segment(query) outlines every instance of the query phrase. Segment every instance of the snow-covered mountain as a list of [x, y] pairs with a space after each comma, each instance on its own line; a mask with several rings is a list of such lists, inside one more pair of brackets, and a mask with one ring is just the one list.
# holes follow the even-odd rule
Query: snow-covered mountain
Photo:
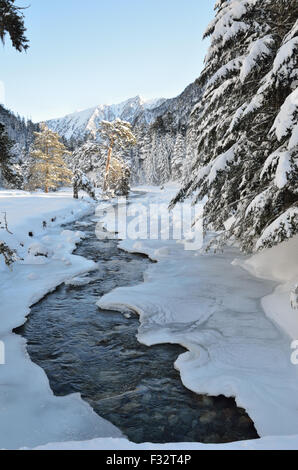
[[147, 101], [143, 100], [140, 96], [136, 96], [121, 103], [109, 105], [101, 105], [78, 112], [73, 113], [61, 118], [49, 120], [47, 124], [50, 129], [56, 132], [62, 137], [69, 141], [83, 141], [88, 134], [95, 134], [102, 120], [112, 121], [118, 118], [134, 124], [141, 114], [145, 122], [151, 122], [155, 113], [151, 111], [163, 104], [167, 100], [163, 99], [159, 99]]
[[73, 113], [62, 118], [46, 121], [49, 128], [56, 132], [67, 141], [71, 148], [76, 149], [73, 158], [73, 164], [77, 167], [91, 175], [94, 171], [94, 158], [90, 156], [90, 151], [93, 156], [94, 148], [90, 142], [86, 144], [89, 136], [94, 136], [102, 120], [112, 121], [118, 118], [130, 122], [137, 138], [137, 144], [124, 158], [131, 161], [132, 175], [133, 182], [160, 184], [172, 179], [179, 179], [185, 170], [188, 143], [187, 132], [189, 116], [194, 106], [199, 101], [202, 91], [196, 83], [192, 83], [177, 97], [170, 99], [157, 99], [145, 102], [139, 95], [119, 104], [109, 105], [101, 105], [82, 111]]

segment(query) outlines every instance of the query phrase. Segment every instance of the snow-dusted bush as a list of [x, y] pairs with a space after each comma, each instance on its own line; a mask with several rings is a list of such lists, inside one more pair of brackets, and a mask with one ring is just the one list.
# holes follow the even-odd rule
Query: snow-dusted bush
[[291, 305], [293, 309], [298, 309], [298, 284], [296, 284], [293, 288], [291, 292], [290, 297]]
[[10, 266], [16, 261], [17, 257], [15, 250], [11, 249], [7, 244], [0, 240], [0, 256], [2, 255], [4, 258], [5, 264], [8, 266]]
[[95, 189], [89, 178], [80, 170], [76, 169], [72, 180], [73, 188], [73, 194], [75, 199], [78, 199], [79, 190], [85, 191], [92, 199], [96, 200], [95, 191]]
[[106, 157], [105, 150], [99, 143], [93, 140], [88, 140], [87, 142], [80, 146], [76, 148], [72, 154], [66, 158], [69, 167], [71, 168], [74, 173], [79, 169], [88, 178], [93, 186], [98, 187], [102, 186], [105, 164]]
[[34, 256], [48, 257], [52, 255], [53, 254], [52, 250], [49, 250], [46, 246], [39, 242], [33, 242], [28, 248], [28, 254]]

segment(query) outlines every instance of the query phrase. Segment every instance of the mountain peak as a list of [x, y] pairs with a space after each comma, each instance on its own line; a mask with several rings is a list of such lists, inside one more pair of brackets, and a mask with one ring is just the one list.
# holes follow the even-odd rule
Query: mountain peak
[[[162, 98], [147, 100], [138, 95], [117, 104], [99, 104], [98, 106], [70, 114], [64, 117], [47, 121], [47, 124], [49, 128], [69, 140], [73, 138], [80, 140], [89, 133], [94, 133], [98, 129], [100, 122], [104, 120], [108, 121], [112, 121], [118, 118], [132, 123], [142, 114], [150, 113], [153, 109], [159, 106], [166, 100]], [[145, 121], [150, 121], [150, 117], [149, 115], [145, 117]]]

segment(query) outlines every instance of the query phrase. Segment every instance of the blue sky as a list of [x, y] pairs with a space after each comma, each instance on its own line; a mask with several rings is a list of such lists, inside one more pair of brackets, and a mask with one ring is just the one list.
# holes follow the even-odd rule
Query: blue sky
[[109, 104], [119, 102], [139, 94], [146, 99], [176, 96], [190, 83], [196, 79], [202, 69], [204, 56], [208, 46], [208, 40], [203, 41], [202, 36], [207, 25], [213, 17], [214, 0], [25, 0], [18, 0], [17, 4], [21, 6], [30, 5], [25, 14], [30, 48], [27, 53], [17, 53], [11, 46], [8, 39], [4, 49], [0, 44], [0, 60], [2, 64], [0, 72], [0, 80], [5, 84], [5, 105], [22, 116], [30, 117], [35, 121], [62, 116], [68, 113], [94, 106], [101, 103]]

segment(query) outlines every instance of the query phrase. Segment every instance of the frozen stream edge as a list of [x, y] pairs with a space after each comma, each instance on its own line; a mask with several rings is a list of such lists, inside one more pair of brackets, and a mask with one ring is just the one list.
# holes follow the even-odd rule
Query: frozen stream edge
[[[7, 210], [13, 235], [6, 234], [9, 246], [18, 246], [21, 240], [24, 244], [24, 254], [32, 242], [39, 241], [53, 250], [53, 258], [33, 266], [29, 258], [24, 264], [16, 264], [12, 273], [0, 264], [2, 288], [0, 292], [0, 339], [6, 345], [6, 365], [0, 367], [0, 448], [14, 449], [26, 446], [31, 448], [52, 442], [61, 442], [44, 448], [141, 448], [120, 438], [121, 432], [94, 413], [90, 406], [82, 400], [78, 394], [65, 397], [55, 397], [49, 386], [48, 380], [43, 370], [31, 361], [27, 354], [25, 340], [10, 331], [24, 323], [32, 305], [67, 279], [93, 269], [93, 263], [85, 259], [71, 254], [82, 233], [64, 233], [60, 228], [61, 224], [76, 220], [90, 213], [93, 207], [87, 201], [73, 201], [70, 190], [48, 195], [31, 194], [19, 191], [2, 191], [0, 203]], [[134, 288], [119, 289], [100, 300], [118, 304], [126, 303], [140, 313], [142, 325], [138, 339], [148, 345], [160, 342], [177, 342], [186, 346], [191, 352], [182, 356], [176, 365], [180, 370], [183, 383], [198, 393], [221, 394], [225, 388], [228, 394], [235, 394], [239, 406], [244, 406], [254, 420], [259, 431], [264, 427], [264, 434], [297, 434], [297, 368], [291, 367], [289, 359], [290, 340], [279, 332], [261, 313], [260, 322], [255, 323], [255, 317], [260, 308], [259, 298], [272, 291], [272, 284], [257, 280], [238, 268], [243, 277], [241, 283], [247, 277], [263, 287], [257, 296], [257, 310], [250, 316], [237, 325], [230, 320], [224, 329], [219, 320], [220, 334], [207, 321], [199, 328], [201, 312], [207, 311], [208, 302], [200, 305], [200, 313], [181, 302], [175, 306], [176, 297], [188, 297], [184, 287], [191, 290], [191, 278], [177, 290], [177, 276], [193, 276], [193, 288], [197, 288], [200, 280], [207, 293], [210, 288], [196, 257], [187, 256], [177, 272], [179, 248], [176, 244], [158, 251], [158, 244], [138, 244], [123, 242], [121, 247], [134, 252], [140, 251], [160, 261], [149, 270], [143, 292], [137, 292], [133, 301]], [[158, 448], [176, 449], [183, 448], [297, 448], [298, 438], [293, 436], [223, 445], [207, 446], [200, 444], [169, 444]], [[223, 306], [228, 306], [229, 297], [228, 290], [233, 291], [235, 283], [230, 279], [222, 289]], [[258, 359], [259, 347], [265, 332], [266, 345], [271, 346], [267, 358], [262, 354]], [[227, 267], [232, 269], [229, 263], [234, 254], [228, 260], [218, 257], [225, 276]], [[206, 365], [200, 364], [199, 355], [202, 345], [206, 346]], [[153, 310], [157, 306], [151, 293], [160, 295], [161, 307], [159, 312]], [[151, 313], [147, 318], [142, 311], [146, 303], [152, 306]], [[165, 278], [169, 273], [176, 282], [173, 290]], [[243, 361], [236, 362], [233, 352], [244, 354]], [[176, 326], [181, 327], [181, 319], [184, 324], [184, 332], [178, 335]], [[50, 223], [46, 231], [41, 229], [43, 219]], [[35, 238], [29, 239], [26, 234], [33, 229]], [[155, 448], [157, 445], [143, 444], [142, 448]], [[159, 273], [155, 283], [151, 276], [155, 276], [155, 268]], [[158, 196], [163, 201], [170, 199], [168, 195]], [[214, 318], [219, 317], [223, 310], [218, 309]], [[157, 192], [145, 198], [158, 198]], [[213, 278], [212, 289], [220, 275]], [[167, 297], [163, 291], [164, 286], [169, 289]], [[242, 339], [237, 343], [232, 341], [233, 337]], [[158, 278], [163, 279], [163, 283], [158, 287]], [[188, 320], [195, 312], [197, 319]], [[244, 314], [248, 307], [244, 306], [240, 311]], [[247, 341], [247, 330], [252, 340]], [[180, 246], [180, 255], [185, 255]]]
[[[245, 409], [253, 421], [260, 436], [298, 435], [298, 369], [291, 364], [291, 340], [266, 317], [261, 305], [261, 299], [273, 291], [276, 283], [256, 278], [240, 267], [231, 264], [239, 252], [234, 249], [227, 249], [223, 255], [198, 255], [192, 251], [185, 251], [183, 245], [172, 241], [139, 241], [125, 240], [120, 243], [120, 248], [132, 252], [145, 254], [159, 263], [150, 266], [145, 275], [145, 283], [137, 286], [118, 288], [102, 297], [98, 302], [99, 308], [121, 311], [131, 309], [140, 315], [140, 324], [138, 340], [148, 346], [163, 343], [179, 344], [189, 350], [178, 358], [174, 366], [180, 371], [182, 381], [185, 386], [198, 394], [223, 395], [236, 398], [237, 405]], [[157, 202], [168, 203], [172, 192], [149, 192], [142, 199], [143, 205]]]

